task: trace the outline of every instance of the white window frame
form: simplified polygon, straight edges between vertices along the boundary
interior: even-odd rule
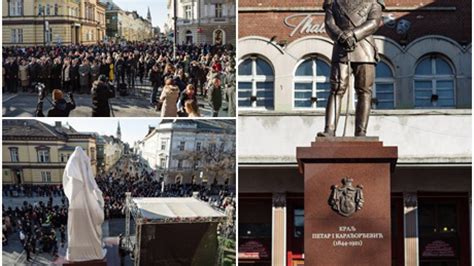
[[[193,20],[193,16],[192,7],[193,9],[192,5],[185,5],[184,8],[184,15],[185,19],[189,20]]]
[[[167,140],[161,140],[161,147],[160,145],[161,150],[166,150],[167,144]]]
[[[456,73],[455,69],[450,60],[444,56],[437,54],[430,54],[423,57],[416,63],[415,70],[413,81],[413,105],[415,109],[433,109],[431,108],[440,109],[452,109],[457,107],[456,98]],[[416,84],[417,81],[431,81],[432,84],[431,87],[432,94],[437,94],[438,89],[436,85],[438,81],[452,81],[453,85],[453,106],[447,107],[441,107],[437,106],[433,101],[431,106],[416,106],[417,93]],[[443,60],[450,66],[453,74],[449,75],[441,75],[437,74],[436,69],[436,58]],[[417,75],[416,70],[419,64],[427,58],[431,61],[431,72],[436,74],[424,75]]]
[[[22,13],[24,7],[23,6],[23,1],[21,0],[11,0],[9,6],[9,16],[22,16],[23,11]]]
[[[49,163],[50,161],[50,157],[49,150],[45,149],[41,149],[37,151],[38,161],[40,163]]]
[[[238,83],[242,82],[247,83],[252,83],[251,93],[251,97],[257,97],[257,83],[262,82],[273,82],[273,108],[274,110],[275,104],[275,80],[274,78],[275,72],[271,63],[263,57],[257,56],[251,56],[242,59],[239,63],[239,65],[247,60],[252,60],[252,64],[251,69],[252,73],[250,76],[246,75],[238,75]],[[273,76],[257,75],[257,67],[256,63],[257,59],[263,60],[269,64],[272,69]],[[252,102],[251,103],[251,107],[237,107],[241,110],[272,110],[263,106],[257,106],[257,100]],[[242,89],[238,88],[236,94]],[[237,72],[238,74],[238,67]],[[238,105],[238,99],[237,102]]]
[[[391,78],[383,77],[385,78],[377,78],[377,77],[376,73],[373,89],[373,93],[372,98],[377,98],[377,83],[382,84],[392,84],[393,90],[393,107],[390,109],[396,109],[396,90],[394,74],[395,72],[393,67],[391,63],[384,59],[383,59],[379,62],[386,64],[390,70],[392,75]],[[389,109],[381,109],[373,108],[371,109],[380,110],[391,110]],[[377,99],[379,103],[381,101]]]
[[[41,171],[42,182],[45,183],[51,183],[51,172]]]
[[[296,91],[296,83],[301,83],[312,84],[312,97],[316,97],[318,89],[316,83],[329,83],[330,77],[320,76],[316,76],[317,71],[317,67],[316,60],[324,61],[330,68],[330,63],[325,59],[318,55],[313,55],[304,58],[298,62],[293,72],[293,77],[294,75],[293,82],[292,104],[294,110],[324,110],[327,106],[317,106],[317,101],[313,102],[311,107],[296,107],[295,103],[296,99],[295,95]],[[312,60],[312,76],[296,76],[296,72],[299,66],[308,60]],[[329,91],[330,93],[330,88]]]
[[[216,3],[215,6],[215,18],[222,18],[223,16],[223,4],[221,3]]]
[[[185,143],[187,142],[183,141],[180,141],[179,145],[178,146],[178,150],[181,151],[185,151]]]
[[[10,148],[10,152],[11,162],[19,162],[19,149],[17,148]]]

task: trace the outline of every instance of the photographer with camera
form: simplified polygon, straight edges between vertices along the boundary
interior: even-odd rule
[[[64,99],[64,95],[62,91],[58,89],[54,89],[52,93],[52,101],[48,100],[52,107],[48,110],[47,115],[49,117],[68,117],[71,111],[75,109],[76,105],[72,93],[69,93],[70,102]],[[35,86],[38,92],[38,101],[37,108],[35,113],[37,117],[44,117],[43,108],[43,103],[45,98],[47,94],[45,86],[43,83],[39,83]]]
[[[108,78],[104,75],[100,75],[98,80],[94,82],[92,88],[91,92],[92,96],[92,117],[109,117],[111,112],[110,104],[109,103],[109,99],[115,97],[115,91],[113,87],[108,82]]]

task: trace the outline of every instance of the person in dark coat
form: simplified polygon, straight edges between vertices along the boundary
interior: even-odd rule
[[[46,58],[42,60],[42,64],[41,73],[42,82],[45,86],[45,89],[49,92],[51,92],[52,91],[51,86],[51,74],[52,64],[49,58]]]
[[[213,117],[217,117],[222,105],[222,93],[221,82],[219,78],[218,77],[214,77],[211,81],[212,83],[210,84],[207,97],[208,97],[209,104],[211,107],[213,111]]]
[[[150,102],[153,105],[155,105],[158,91],[158,88],[162,85],[161,82],[162,78],[162,74],[159,68],[158,64],[155,64],[150,71],[149,76],[150,81],[152,84],[152,90]]]
[[[40,82],[40,77],[41,67],[37,61],[36,58],[32,58],[29,67],[29,76],[30,76],[32,92],[35,92],[35,88],[38,82]]]
[[[78,59],[73,59],[70,67],[70,71],[69,75],[71,83],[72,92],[76,93],[79,92],[79,70]]]
[[[11,59],[7,59],[7,64],[5,64],[5,74],[6,88],[8,92],[15,93],[17,92],[18,74],[19,67],[18,66],[13,58],[9,58]]]
[[[102,63],[100,65],[99,75],[103,75],[107,77],[109,76],[110,66],[107,62],[107,60],[105,57],[103,60],[102,58]]]
[[[107,76],[101,75],[98,80],[94,83],[91,91],[92,95],[92,117],[110,117],[110,112],[109,99],[115,97],[115,93],[113,89],[107,82]]]
[[[80,89],[80,93],[86,93],[90,90],[88,90],[90,87],[90,75],[91,69],[89,63],[90,62],[86,59],[84,59],[82,64],[79,66],[79,70],[80,78],[79,76]]]
[[[51,87],[53,90],[58,89],[64,89],[61,85],[62,67],[61,60],[60,58],[56,58],[54,61],[54,63],[51,68]]]
[[[125,62],[121,55],[119,57],[115,63],[114,69],[115,69],[116,74],[117,86],[122,83],[125,83]]]
[[[72,94],[68,94],[71,100],[72,101],[68,102],[64,99],[64,95],[62,91],[58,89],[56,89],[52,91],[53,106],[48,112],[47,116],[50,117],[68,117],[71,111],[75,109],[76,105]]]
[[[91,81],[90,79],[91,84],[97,80],[100,74],[100,66],[97,60],[95,59],[93,59],[92,64],[90,68],[90,75]]]

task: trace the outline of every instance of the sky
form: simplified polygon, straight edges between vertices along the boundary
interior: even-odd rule
[[[150,7],[151,14],[152,18],[152,22],[153,26],[159,26],[162,31],[165,21],[166,23],[166,18],[168,13],[167,6],[167,0],[113,0],[114,3],[119,6],[122,10],[131,11],[135,10],[144,18],[146,18],[147,14],[148,7]]]
[[[111,135],[116,136],[117,122],[120,121],[122,141],[127,142],[132,147],[135,141],[142,140],[148,131],[148,126],[151,125],[156,127],[161,119],[155,118],[147,118],[143,119],[133,118],[126,119],[122,118],[121,119],[111,118],[96,118],[92,119],[82,118],[69,118],[65,119],[53,118],[46,118],[42,119],[37,119],[54,126],[55,121],[61,121],[64,126],[67,123],[79,132],[95,132],[101,135]]]

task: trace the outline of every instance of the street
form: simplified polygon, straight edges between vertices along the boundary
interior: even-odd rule
[[[160,112],[155,110],[150,104],[150,100],[151,88],[150,84],[144,83],[144,85],[136,85],[137,92],[133,95],[121,96],[116,93],[116,97],[109,100],[113,110],[111,116],[118,117],[160,117]],[[35,93],[26,93],[20,92],[18,93],[3,93],[2,104],[2,114],[6,117],[34,117],[39,96]],[[74,94],[74,98],[76,103],[76,109],[70,113],[70,117],[90,117],[92,113],[92,100],[90,94]],[[206,117],[212,116],[212,111],[206,99],[202,96],[198,96],[198,103],[201,116]],[[227,102],[223,101],[223,106],[219,113],[219,117],[227,117]],[[51,108],[51,103],[46,98],[44,101],[43,112],[46,116],[48,110]],[[51,95],[45,96],[50,99]]]

